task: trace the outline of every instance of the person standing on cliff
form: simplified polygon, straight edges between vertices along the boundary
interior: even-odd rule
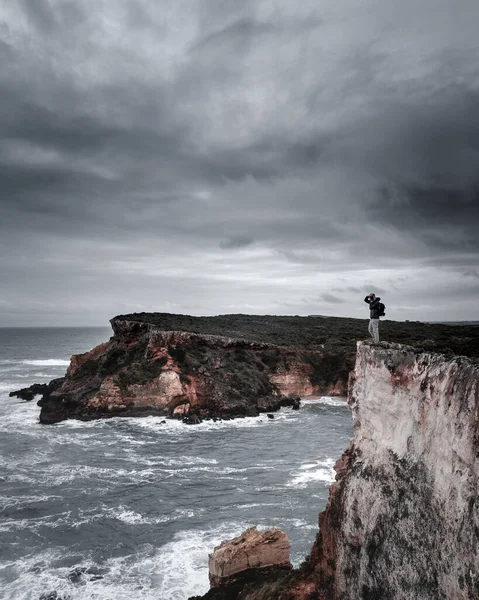
[[[370,320],[368,330],[375,344],[379,344],[379,332],[380,306],[381,297],[376,297],[374,293],[372,293],[365,297],[364,301],[369,304],[370,312]]]

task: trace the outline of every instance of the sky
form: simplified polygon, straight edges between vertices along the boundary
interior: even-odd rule
[[[203,315],[234,313],[369,317],[364,295],[374,291],[385,302],[387,317],[394,320],[479,320],[479,1],[468,0],[167,0],[2,0],[0,12],[0,326],[104,325],[116,314],[150,311]]]

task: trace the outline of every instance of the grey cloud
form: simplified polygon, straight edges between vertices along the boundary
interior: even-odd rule
[[[274,31],[274,26],[270,23],[261,23],[249,18],[241,18],[219,30],[208,33],[193,45],[191,49],[193,53],[205,48],[213,46],[214,51],[217,44],[240,47],[245,43],[246,39],[252,39],[257,36]]]
[[[380,288],[376,285],[372,284],[367,284],[360,286],[355,286],[337,287],[333,288],[333,291],[344,293],[354,294],[358,295],[362,297],[368,294],[373,293],[377,295],[383,295],[387,293],[386,289]]]
[[[233,47],[241,50],[245,50],[245,44],[254,43],[258,43],[260,36],[271,34],[302,34],[309,31],[314,30],[321,26],[323,22],[319,15],[312,14],[305,18],[293,18],[288,21],[281,20],[279,21],[263,22],[250,17],[241,17],[219,29],[209,32],[198,40],[190,49],[193,53],[199,50],[213,46],[215,50],[218,45]]]
[[[50,0],[19,0],[19,4],[23,9],[25,14],[31,23],[43,34],[51,34],[57,25],[54,12],[49,1]]]
[[[343,303],[347,301],[345,299],[328,293],[325,293],[321,295],[321,297],[325,302],[330,303]]]
[[[386,294],[386,289],[378,287],[377,285],[370,283],[372,284],[366,284],[362,286],[362,289],[363,293],[370,294],[368,293],[373,293],[376,295],[382,295]]]
[[[236,236],[220,243],[220,248],[225,249],[236,249],[243,248],[249,246],[254,243],[254,239],[250,237],[246,236]]]

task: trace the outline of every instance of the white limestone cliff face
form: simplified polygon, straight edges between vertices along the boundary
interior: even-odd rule
[[[479,365],[463,357],[448,358],[443,355],[424,352],[410,347],[384,343],[378,346],[359,342],[349,399],[354,421],[354,436],[350,448],[338,464],[337,483],[332,486],[327,510],[320,515],[321,536],[312,554],[319,598],[349,600],[460,600],[479,598],[479,500],[478,495],[479,457]]]

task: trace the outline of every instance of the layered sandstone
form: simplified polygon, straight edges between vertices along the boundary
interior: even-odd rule
[[[321,383],[321,368],[325,354],[322,350],[280,346],[239,338],[186,331],[163,330],[161,324],[116,317],[111,322],[114,334],[109,340],[85,354],[73,356],[65,378],[59,385],[47,389],[39,403],[41,407],[40,420],[44,424],[53,423],[69,418],[88,419],[115,416],[159,415],[180,418],[193,423],[206,417],[251,416],[296,404],[298,395],[324,394],[345,392],[345,377],[328,373],[328,384]]]

